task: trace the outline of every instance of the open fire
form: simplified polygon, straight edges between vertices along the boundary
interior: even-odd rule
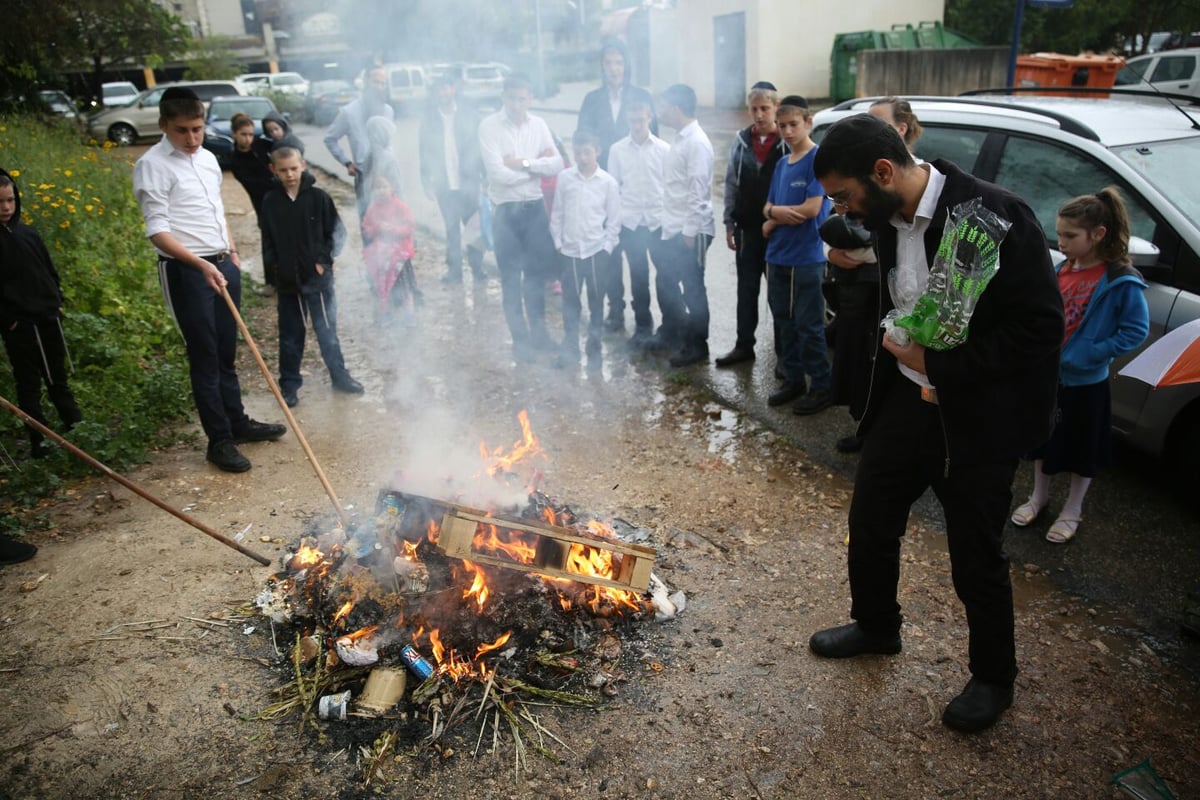
[[[620,540],[611,528],[598,520],[585,520],[535,487],[542,473],[532,470],[526,486],[527,502],[521,510],[484,510],[392,490],[381,491],[375,516],[349,532],[339,529],[303,537],[256,601],[263,614],[295,628],[297,644],[289,658],[301,685],[306,674],[320,672],[320,692],[362,680],[364,671],[347,668],[410,669],[410,710],[420,716],[431,699],[480,687],[499,703],[502,692],[561,692],[584,664],[593,663],[598,674],[610,674],[613,666],[587,656],[588,649],[618,625],[627,626],[647,616],[668,617],[682,606],[682,592],[668,600],[664,585],[650,574],[654,550]],[[525,413],[521,412],[522,438],[508,451],[480,446],[486,480],[508,483],[541,451]],[[395,702],[385,709],[365,701],[352,713],[378,718],[405,714]],[[600,686],[580,675],[579,688]],[[315,698],[299,692],[310,707]],[[432,737],[439,734],[435,712]],[[574,702],[587,699],[562,693]]]

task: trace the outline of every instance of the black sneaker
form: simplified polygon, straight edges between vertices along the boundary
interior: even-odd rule
[[[605,330],[609,333],[623,333],[625,329],[624,321],[623,317],[611,316],[607,318],[605,325]]]
[[[669,359],[670,366],[678,368],[689,366],[707,361],[709,356],[707,345],[702,346],[688,345],[683,348],[679,353]]]
[[[251,469],[251,462],[240,453],[233,439],[211,440],[207,450],[206,459],[223,471],[234,473],[241,473]]]
[[[817,413],[829,407],[833,404],[832,392],[828,389],[818,389],[809,392],[798,400],[792,407],[792,412],[797,415],[809,415]]]
[[[286,391],[281,393],[285,403],[288,408],[293,408],[299,403],[297,393],[293,391],[289,392]]]
[[[715,361],[716,366],[721,367],[728,367],[754,360],[756,356],[752,348],[747,348],[736,346],[723,356],[718,357]]]
[[[0,534],[0,565],[16,564],[29,560],[37,553],[37,547],[31,544],[14,539],[6,535]]]
[[[248,418],[245,423],[234,428],[232,442],[237,443],[244,443],[276,440],[285,434],[287,430],[285,425],[259,422]],[[288,398],[285,393],[285,403]]]
[[[835,444],[835,449],[840,453],[855,453],[861,451],[863,444],[863,439],[856,435],[851,435],[839,438]]]
[[[364,386],[348,374],[332,381],[332,388],[336,391],[349,394],[364,394]]]
[[[795,383],[785,382],[779,389],[768,397],[767,404],[772,407],[783,405],[796,400],[801,397],[806,393],[807,389],[806,385],[802,382]]]

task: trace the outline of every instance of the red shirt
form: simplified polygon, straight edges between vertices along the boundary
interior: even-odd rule
[[[1106,265],[1101,262],[1082,270],[1076,270],[1072,263],[1064,264],[1058,273],[1058,281],[1063,300],[1065,319],[1064,345],[1078,327],[1083,317],[1095,289],[1105,273]]]
[[[763,136],[755,133],[751,129],[751,142],[754,155],[759,165],[763,165],[771,150],[779,140],[779,135],[777,131]]]

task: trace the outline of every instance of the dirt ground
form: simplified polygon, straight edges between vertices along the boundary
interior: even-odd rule
[[[363,398],[333,394],[311,339],[297,419],[341,501],[355,513],[372,507],[379,487],[425,482],[451,469],[457,453],[518,439],[517,412],[526,408],[546,452],[544,489],[572,504],[652,530],[657,574],[689,597],[686,611],[672,622],[642,622],[647,649],[663,669],[634,671],[602,711],[542,710],[542,722],[560,738],[556,762],[533,756],[517,771],[511,741],[474,759],[469,746],[433,761],[405,751],[388,767],[389,780],[363,788],[354,750],[301,731],[295,717],[277,723],[240,720],[266,706],[280,679],[267,620],[235,614],[261,590],[272,573],[104,479],[87,480],[45,510],[51,529],[30,534],[41,549],[34,561],[0,570],[0,677],[0,798],[366,797],[463,798],[1088,798],[1124,796],[1108,783],[1114,774],[1149,757],[1179,798],[1200,796],[1200,698],[1195,647],[1156,653],[1116,609],[1092,606],[1056,591],[1036,568],[1014,565],[1020,667],[1015,705],[995,728],[977,736],[959,736],[940,725],[942,707],[967,681],[965,620],[951,585],[943,534],[914,517],[904,551],[901,597],[906,616],[903,654],[838,662],[819,661],[806,650],[810,632],[847,619],[844,534],[851,485],[809,461],[799,443],[710,400],[703,388],[655,360],[628,359],[616,340],[607,340],[603,374],[566,374],[543,364],[513,370],[493,263],[486,286],[443,287],[440,245],[423,235],[416,268],[427,299],[415,328],[377,326],[353,240],[339,267],[340,329],[349,367],[368,388]],[[208,467],[199,444],[159,452],[129,477],[168,502],[275,560],[295,538],[309,520],[332,520],[332,507],[292,433],[278,442],[244,446],[254,470],[233,476]],[[258,420],[283,419],[243,346],[241,372],[248,410]],[[256,236],[249,204],[231,179],[226,198],[242,253]],[[274,365],[273,306],[246,302],[251,327]],[[337,191],[344,218],[355,228],[350,197]]]

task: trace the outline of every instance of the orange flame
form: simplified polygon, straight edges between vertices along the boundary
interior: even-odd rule
[[[319,563],[325,558],[325,554],[316,548],[305,545],[300,548],[293,557],[291,562],[291,566],[296,569],[303,569]]]
[[[431,519],[428,525],[428,528],[426,533],[426,537],[431,544],[437,544],[440,537],[440,527],[438,523]]]
[[[510,631],[503,634],[491,643],[480,644],[477,649],[475,658],[479,658],[486,653],[496,650],[503,646],[510,639],[512,632]]]
[[[337,623],[343,620],[350,612],[353,609],[354,605],[353,601],[348,601],[343,604],[333,617],[333,623]]]
[[[431,648],[435,661],[439,664],[438,673],[450,678],[455,681],[474,674],[474,665],[461,657],[452,649],[447,649],[440,639],[439,629],[432,629],[429,634]]]
[[[352,641],[358,641],[359,639],[368,638],[372,635],[379,629],[379,625],[373,625],[362,628],[347,635],[341,638],[348,639]]]
[[[520,531],[506,529],[501,531],[495,524],[480,524],[477,528],[472,544],[472,550],[487,555],[503,554],[517,563],[533,563],[536,555],[536,547],[526,539]]]
[[[419,544],[407,541],[403,541],[404,551],[403,557],[409,561],[418,561],[418,545]]]
[[[464,592],[463,596],[464,600],[474,598],[480,611],[482,611],[489,595],[489,592],[483,572],[476,565],[469,561],[464,560],[463,565],[468,571],[473,572],[475,577],[471,586]]]
[[[511,452],[506,455],[502,447],[498,447],[493,452],[488,451],[485,442],[480,444],[481,455],[488,464],[486,470],[488,475],[495,476],[499,473],[511,470],[514,465],[537,456],[544,456],[544,452],[532,431],[532,427],[526,410],[521,410],[518,415],[522,430],[522,439],[513,444]]]

